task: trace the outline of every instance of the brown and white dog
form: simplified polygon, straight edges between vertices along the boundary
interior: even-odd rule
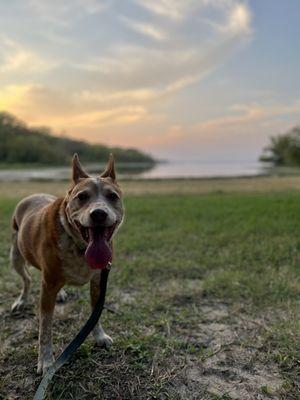
[[[94,177],[90,176],[82,168],[76,153],[73,158],[73,183],[64,198],[59,198],[46,194],[36,194],[23,199],[17,206],[13,215],[13,228],[12,245],[10,255],[12,265],[21,276],[23,280],[23,288],[21,294],[12,306],[12,310],[18,310],[28,302],[30,283],[27,265],[32,265],[41,271],[40,317],[39,330],[39,352],[37,372],[43,374],[53,361],[52,340],[52,319],[56,300],[58,296],[65,297],[65,293],[62,288],[65,284],[82,285],[90,281],[90,289],[91,305],[93,309],[99,295],[100,270],[108,265],[112,258],[112,239],[123,219],[124,211],[121,191],[116,179],[113,156],[111,154],[105,170],[101,175]],[[93,332],[98,346],[108,346],[112,344],[112,340],[104,331],[99,322]]]

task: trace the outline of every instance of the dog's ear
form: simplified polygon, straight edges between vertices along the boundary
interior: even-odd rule
[[[110,153],[108,162],[104,171],[101,175],[102,178],[110,177],[114,182],[116,180],[116,176],[115,167],[114,158],[112,153]]]
[[[72,164],[72,177],[75,184],[77,184],[81,179],[88,178],[89,176],[83,169],[79,161],[79,158],[77,154],[76,153],[73,155]]]

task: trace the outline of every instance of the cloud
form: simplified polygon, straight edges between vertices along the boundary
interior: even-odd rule
[[[28,0],[27,3],[33,12],[38,15],[38,17],[51,23],[61,26],[71,26],[73,21],[83,18],[84,15],[94,15],[102,12],[107,9],[110,5],[110,0],[66,0],[62,1],[58,0],[54,0],[50,1],[46,0]]]
[[[204,2],[200,0],[196,1],[197,0],[184,0],[186,1],[178,0],[159,0],[155,1],[147,0],[134,0],[139,6],[144,8],[153,13],[167,18],[173,20],[181,20],[186,17],[186,16],[196,5],[198,2],[198,5],[203,5]]]
[[[241,104],[235,105],[231,108],[236,113],[233,115],[228,115],[210,120],[202,122],[193,128],[200,132],[203,131],[207,132],[209,131],[222,132],[227,131],[231,132],[236,127],[246,126],[255,123],[264,123],[268,120],[275,119],[291,114],[298,114],[300,111],[300,102],[297,101],[289,105],[281,104],[264,105],[262,104]]]
[[[127,107],[117,107],[105,110],[82,112],[75,115],[65,116],[54,115],[49,118],[52,126],[59,130],[63,130],[67,126],[71,131],[75,128],[84,130],[87,126],[89,130],[98,129],[111,126],[121,126],[138,121],[145,117],[147,111],[142,107],[135,107],[129,106]],[[40,119],[35,121],[35,125],[45,124],[45,121]]]
[[[120,46],[111,51],[111,54],[92,61],[88,64],[84,64],[77,67],[90,72],[89,78],[94,82],[94,87],[97,86],[103,90],[121,90],[152,89],[157,90],[162,89],[167,90],[171,86],[191,75],[198,74],[202,72],[212,65],[215,66],[212,54],[199,54],[196,49],[191,48],[165,49],[145,48],[141,46]],[[181,89],[185,86],[181,84]],[[189,80],[186,80],[187,85]]]
[[[12,85],[5,87],[0,90],[0,110],[4,110],[11,111],[15,110],[15,107],[19,107],[21,106],[23,102],[27,92],[31,89],[31,85]]]
[[[228,24],[229,29],[233,32],[246,32],[250,31],[251,19],[251,14],[249,8],[244,4],[238,4],[233,10],[230,16],[229,21],[229,26]]]
[[[267,110],[261,106],[255,105],[250,107],[248,106],[241,110],[244,111],[237,115],[227,115],[223,117],[217,118],[200,123],[197,127],[199,131],[203,130],[208,131],[216,130],[223,131],[226,129],[232,129],[234,126],[247,124],[265,118],[267,114]]]
[[[113,103],[121,103],[125,102],[135,103],[147,102],[157,98],[157,91],[150,89],[138,89],[136,90],[132,90],[116,91],[112,93],[105,93],[105,96],[102,91],[98,92],[85,90],[75,95],[82,102],[94,104],[103,105],[108,103],[112,104]]]
[[[220,28],[221,32],[233,34],[240,34],[242,33],[249,34],[252,32],[251,25],[252,16],[249,7],[245,4],[235,4],[229,12],[227,18],[227,23],[223,26],[218,27]]]
[[[4,35],[0,35],[0,40],[2,44],[2,50],[0,54],[0,72],[4,74],[15,74],[19,72],[28,74],[31,73],[41,73],[53,69],[56,65],[56,63],[52,61],[43,58],[36,53],[30,49],[26,48],[20,44]]]
[[[54,91],[42,86],[36,85],[13,85],[6,87],[0,91],[0,108],[9,112],[16,113],[21,119],[30,120],[31,124],[37,126],[43,126],[48,125],[59,131],[66,129],[66,126],[70,131],[74,128],[84,129],[88,127],[88,129],[100,128],[113,125],[116,126],[133,123],[145,117],[147,113],[146,109],[142,106],[124,105],[103,105],[100,110],[94,102],[91,108],[89,95],[85,93],[81,96],[69,96],[66,91]],[[85,97],[87,101],[86,105],[82,101]],[[31,110],[35,110],[34,115]]]
[[[125,25],[136,32],[155,40],[160,41],[162,41],[166,39],[168,35],[167,34],[163,29],[152,24],[144,22],[144,23],[139,22],[125,17],[121,17]]]
[[[202,20],[206,22],[219,31],[224,33],[237,34],[242,32],[247,33],[251,33],[251,22],[252,16],[249,7],[245,2],[238,0],[162,0],[153,1],[149,0],[134,0],[136,4],[152,13],[178,23],[182,23],[182,21],[191,18],[196,15],[200,16]],[[218,11],[219,15],[213,12],[213,16],[207,17],[204,16],[207,10]]]

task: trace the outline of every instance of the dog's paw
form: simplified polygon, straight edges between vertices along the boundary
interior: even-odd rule
[[[27,302],[24,298],[20,297],[13,303],[13,305],[11,307],[11,312],[16,312],[22,310],[26,306]]]
[[[51,358],[43,360],[39,360],[38,363],[37,370],[37,374],[40,374],[45,375],[45,374],[48,369],[54,362],[54,357],[51,357]]]
[[[107,348],[113,345],[113,340],[110,336],[103,332],[102,334],[95,338],[97,346],[101,347],[105,347]]]
[[[58,293],[56,298],[56,302],[59,303],[65,303],[67,299],[68,296],[65,290],[63,289],[61,289]]]

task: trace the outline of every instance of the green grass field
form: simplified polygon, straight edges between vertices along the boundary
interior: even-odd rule
[[[205,193],[197,180],[198,190],[183,190],[179,180],[170,193],[163,190],[153,190],[153,196],[144,182],[144,189],[135,194],[133,181],[126,200],[126,220],[116,239],[116,257],[110,277],[107,301],[108,307],[103,316],[103,325],[114,340],[114,346],[108,350],[95,348],[92,338],[88,339],[71,360],[55,377],[48,393],[48,399],[208,399],[215,400],[242,399],[299,399],[300,333],[299,303],[300,287],[300,192],[294,190],[258,191],[253,190],[225,192],[214,188],[215,193]],[[20,280],[8,265],[11,214],[20,194],[33,189],[29,185],[16,183],[15,196],[6,190],[0,199],[1,242],[0,247],[0,320],[1,324],[0,399],[31,399],[40,378],[36,374],[38,324],[36,316],[39,274],[32,269],[33,278],[32,305],[24,313],[10,314],[10,306],[20,290]],[[66,304],[57,306],[54,327],[54,345],[57,356],[89,315],[88,288],[67,288],[69,296]],[[42,183],[39,191],[48,191],[47,183]]]

